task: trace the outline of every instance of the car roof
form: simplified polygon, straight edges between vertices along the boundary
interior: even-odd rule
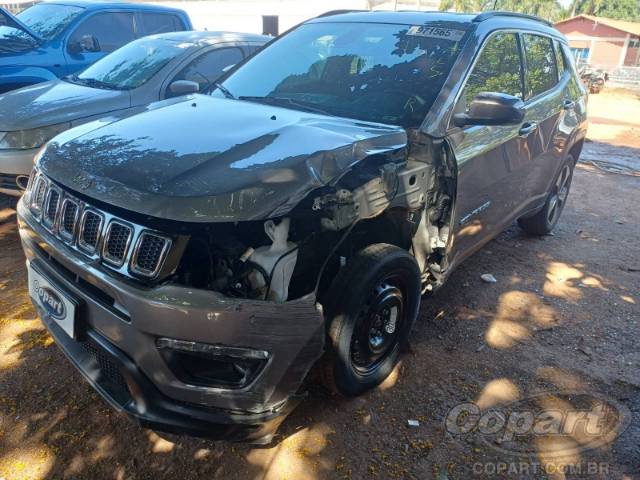
[[[179,9],[157,5],[142,3],[136,3],[114,0],[105,1],[101,0],[46,0],[40,3],[47,3],[61,5],[75,6],[84,8],[87,10],[101,10],[111,8],[129,9],[140,10],[164,12],[170,11],[184,13],[184,11]]]
[[[480,26],[487,30],[498,28],[509,28],[534,30],[563,39],[563,35],[548,22],[538,17],[510,12],[494,11],[474,14],[434,11],[374,11],[338,10],[328,12],[306,22],[313,23],[350,22],[357,23],[379,23],[413,25],[419,25],[431,22],[438,22],[450,24],[457,24],[466,29],[474,29]]]
[[[349,11],[345,10],[328,12],[310,20],[305,23],[334,22],[380,23],[399,24],[422,24],[428,22],[443,22],[470,23],[476,15],[435,11],[369,11]]]
[[[178,32],[165,32],[142,38],[182,42],[187,43],[191,43],[195,46],[199,45],[203,46],[217,43],[228,42],[252,42],[265,43],[273,39],[270,36],[247,33],[216,31],[182,31]]]

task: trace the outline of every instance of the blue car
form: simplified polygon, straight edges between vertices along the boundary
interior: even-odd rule
[[[0,93],[65,76],[81,70],[111,52],[135,39],[153,34],[177,31],[191,30],[192,26],[188,15],[181,10],[150,5],[82,0],[65,0],[38,3],[13,16],[0,8]]]

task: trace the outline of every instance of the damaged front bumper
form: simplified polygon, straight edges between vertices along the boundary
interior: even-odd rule
[[[96,263],[76,252],[34,220],[21,201],[18,207],[18,220],[22,242],[30,267],[77,303],[75,338],[67,335],[57,320],[35,301],[39,315],[59,346],[97,391],[115,408],[126,412],[146,426],[160,430],[235,441],[268,442],[281,422],[299,400],[299,389],[309,370],[323,352],[325,333],[322,311],[312,294],[293,301],[282,303],[229,298],[214,292],[166,284],[153,288],[143,287],[125,278],[108,275]],[[217,382],[216,377],[229,376],[229,371],[237,375],[229,383]],[[232,369],[219,368],[232,363]]]

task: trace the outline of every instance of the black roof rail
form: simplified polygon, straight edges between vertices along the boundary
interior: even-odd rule
[[[473,20],[474,23],[479,23],[494,17],[514,17],[532,20],[537,21],[543,23],[548,26],[553,27],[554,25],[550,22],[537,16],[519,13],[514,12],[502,11],[488,11],[478,14]]]
[[[356,13],[365,12],[368,10],[347,9],[339,9],[337,10],[333,10],[325,12],[317,16],[316,18],[320,18],[325,17],[342,14],[351,13]]]

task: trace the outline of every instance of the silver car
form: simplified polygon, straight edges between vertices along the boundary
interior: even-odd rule
[[[223,73],[266,43],[271,37],[253,34],[218,32],[174,32],[141,38],[117,50],[76,75],[19,89],[0,96],[0,193],[19,196],[24,188],[33,165],[33,159],[39,148],[56,135],[72,127],[109,115],[126,115],[138,112],[152,102],[208,89]]]

